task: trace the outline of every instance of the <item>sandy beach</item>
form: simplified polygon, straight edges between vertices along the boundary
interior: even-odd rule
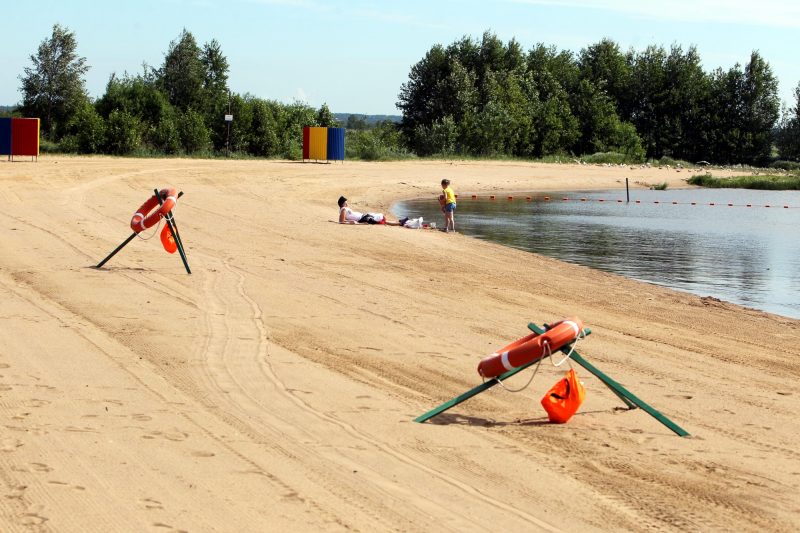
[[[0,162],[0,492],[0,530],[5,532],[210,531],[797,531],[800,527],[800,345],[800,321],[639,282],[455,234],[395,227],[335,225],[339,194],[360,211],[387,211],[395,200],[437,196],[441,178],[448,177],[459,195],[533,191],[622,188],[667,182],[671,188],[684,186],[689,170],[500,162],[444,161],[324,164],[274,161],[41,157],[38,162]],[[551,322],[569,316],[579,316],[593,332],[577,348],[587,359],[692,434],[683,439],[640,410],[629,410],[596,378],[576,367],[588,393],[580,412],[566,425],[549,424],[538,400],[565,372],[545,361],[529,388],[517,394],[495,387],[422,425],[412,419],[480,383],[477,361],[527,332],[528,322]],[[92,268],[130,234],[130,217],[156,186],[185,191],[175,211],[192,274],[157,241],[135,239],[101,269]],[[524,385],[528,372],[509,380],[509,388]]]

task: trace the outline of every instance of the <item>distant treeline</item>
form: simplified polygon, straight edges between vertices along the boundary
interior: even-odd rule
[[[398,115],[370,115],[347,113],[333,113],[334,117],[338,123],[348,129],[352,129],[359,130],[368,129],[377,125],[382,122],[400,122],[402,117]]]
[[[402,86],[398,106],[403,112],[401,128],[410,147],[418,154],[449,153],[490,156],[503,155],[532,158],[555,154],[590,154],[598,152],[619,152],[634,160],[665,157],[691,161],[761,164],[773,158],[773,145],[785,159],[798,158],[798,105],[786,112],[781,122],[776,80],[768,63],[755,50],[746,65],[704,73],[696,48],[648,46],[644,51],[623,53],[615,42],[605,39],[576,54],[539,44],[526,53],[514,39],[506,44],[487,31],[480,42],[466,37],[448,46],[436,45],[412,68],[409,81]],[[800,99],[800,84],[795,95]]]
[[[104,95],[94,101],[87,96],[84,77],[90,66],[78,55],[75,34],[57,24],[31,57],[32,64],[21,76],[23,100],[13,114],[42,118],[43,149],[77,153],[231,155],[300,159],[303,126],[346,126],[346,157],[372,160],[435,155],[444,156],[541,158],[551,156],[605,153],[614,160],[631,162],[660,157],[720,163],[762,164],[778,157],[789,160],[800,160],[800,84],[796,92],[797,103],[781,115],[776,81],[767,62],[755,51],[746,65],[704,73],[696,49],[649,47],[641,52],[622,53],[614,42],[606,39],[575,54],[539,44],[526,53],[514,39],[506,44],[487,31],[480,42],[466,37],[446,47],[435,45],[411,70],[408,82],[401,86],[397,105],[403,117],[333,114],[324,103],[318,110],[300,102],[289,104],[231,92],[227,85],[229,64],[216,39],[201,46],[186,29],[170,44],[160,67],[144,66],[141,74],[111,75]]]

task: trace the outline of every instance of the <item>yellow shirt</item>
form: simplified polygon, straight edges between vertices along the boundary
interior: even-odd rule
[[[445,204],[453,203],[455,205],[456,201],[455,195],[453,189],[449,186],[442,190],[445,196]]]

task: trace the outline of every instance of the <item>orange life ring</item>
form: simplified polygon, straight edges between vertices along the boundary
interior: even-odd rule
[[[177,192],[175,188],[166,188],[159,191],[159,195],[163,202],[158,209],[153,209],[159,206],[159,198],[155,195],[151,196],[146,202],[139,207],[131,219],[130,227],[136,234],[155,225],[159,220],[172,210],[176,203],[177,199]]]
[[[478,366],[478,373],[485,378],[493,378],[555,351],[576,339],[583,329],[583,323],[578,317],[572,317],[555,323],[542,335],[533,334],[518,340],[498,350],[482,360]]]

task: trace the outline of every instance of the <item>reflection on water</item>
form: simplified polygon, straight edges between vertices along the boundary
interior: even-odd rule
[[[664,286],[709,296],[800,319],[800,191],[774,191],[687,189],[662,191],[636,190],[631,192],[631,203],[625,203],[625,191],[550,193],[551,202],[542,201],[543,194],[532,194],[534,201],[526,203],[524,194],[509,202],[503,195],[496,200],[460,198],[456,215],[457,230],[465,234]],[[397,215],[419,217],[439,223],[444,220],[436,200],[399,202],[392,210]]]

